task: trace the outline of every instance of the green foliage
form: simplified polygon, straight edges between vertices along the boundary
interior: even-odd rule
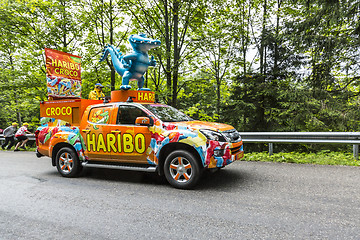
[[[200,109],[199,110],[200,104],[196,104],[196,105],[191,107],[186,111],[185,112],[187,115],[195,119],[203,121],[215,122],[216,121],[219,119],[219,115],[215,114],[212,116],[207,115],[205,111],[206,110]]]
[[[274,162],[294,163],[305,164],[331,165],[341,165],[356,166],[360,166],[360,160],[355,160],[351,153],[337,152],[331,152],[327,150],[314,153],[301,153],[297,152],[283,153],[276,153],[271,156],[266,152],[260,152],[246,153],[242,161],[253,161]]]
[[[193,33],[203,26],[205,20],[206,4],[203,0],[189,1],[154,1],[156,0],[146,1],[126,1],[127,11],[133,19],[132,24],[137,31],[141,31],[147,33],[150,37],[158,39],[162,41],[162,47],[151,52],[157,57],[157,63],[160,67],[158,70],[161,75],[162,80],[156,75],[152,74],[148,80],[153,81],[147,86],[155,85],[155,90],[166,103],[176,107],[179,105],[178,95],[183,85],[184,79],[181,73],[187,72],[191,65],[188,65],[189,58],[194,57],[195,47],[192,39]]]
[[[149,69],[145,76],[145,85],[155,91],[160,101],[177,107],[195,119],[230,123],[240,131],[360,131],[360,80],[359,69],[360,3],[351,0],[335,1],[298,0],[294,1],[256,0],[232,0],[227,2],[216,0],[176,1],[144,1],[76,0],[72,1],[58,0],[30,0],[18,1],[0,0],[0,24],[2,31],[0,46],[0,128],[4,128],[14,121],[32,123],[32,128],[39,117],[39,102],[47,99],[45,74],[44,47],[52,48],[82,56],[82,97],[87,98],[95,83],[100,82],[105,86],[104,93],[109,96],[111,90],[118,89],[122,78],[116,74],[111,62],[98,63],[102,48],[107,44],[112,44],[120,48],[121,52],[126,53],[130,50],[127,40],[130,34],[142,32],[162,41],[162,46],[148,53],[155,56],[157,66]],[[296,145],[288,149],[302,149],[305,147]],[[318,149],[311,145],[307,150]],[[262,149],[260,145],[252,149]]]
[[[239,131],[359,131],[359,120],[358,107],[360,90],[358,81],[358,55],[354,54],[354,47],[358,45],[358,35],[349,33],[356,33],[355,25],[360,21],[357,17],[359,6],[352,1],[296,1],[292,2],[274,1],[260,1],[257,8],[253,5],[255,11],[261,14],[257,17],[253,17],[255,24],[261,31],[261,35],[252,37],[257,43],[259,67],[249,71],[245,69],[234,78],[229,104],[223,108],[224,120],[235,126]],[[271,12],[276,16],[271,20],[268,16]]]

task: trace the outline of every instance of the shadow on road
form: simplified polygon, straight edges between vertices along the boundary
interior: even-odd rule
[[[140,183],[150,184],[163,185],[167,184],[167,182],[165,178],[161,177],[154,173],[148,173],[132,171],[118,170],[112,169],[90,168],[85,168],[82,173],[80,177],[89,178],[99,180],[103,180],[119,182]]]
[[[155,173],[148,173],[140,172],[109,169],[85,168],[80,177],[98,180],[102,180],[118,182],[137,183],[164,186],[170,186],[167,182],[164,176],[159,176]],[[216,172],[204,171],[203,175],[195,189],[196,190],[213,190],[230,191],[240,185],[244,185],[248,182],[251,177],[251,175],[245,171],[237,169],[222,169]]]
[[[235,188],[239,188],[239,186],[244,185],[243,186],[248,182],[251,177],[247,172],[239,170],[240,169],[231,169],[227,168],[229,169],[223,169],[216,171],[218,172],[213,172],[205,171],[196,189],[201,190],[213,190],[230,191],[234,189]]]

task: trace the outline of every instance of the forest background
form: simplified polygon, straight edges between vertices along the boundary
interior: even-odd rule
[[[82,95],[85,99],[98,81],[105,86],[104,93],[109,96],[111,90],[118,90],[121,83],[121,77],[116,74],[111,62],[99,63],[101,51],[106,44],[116,45],[124,54],[132,51],[128,41],[130,34],[142,32],[152,38],[161,40],[161,47],[150,51],[148,55],[154,55],[158,66],[149,69],[146,75],[146,85],[156,93],[160,101],[180,109],[195,119],[228,123],[240,131],[360,131],[360,83],[359,66],[360,2],[355,0],[232,0],[225,1],[211,0],[14,0],[0,0],[0,24],[1,28],[0,55],[0,128],[4,128],[13,122],[29,122],[34,130],[39,123],[39,102],[47,99],[44,48],[50,48],[82,56]]]

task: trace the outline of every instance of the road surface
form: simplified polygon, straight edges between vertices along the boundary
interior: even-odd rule
[[[0,239],[228,239],[360,239],[360,167],[302,165],[279,163],[247,162],[236,162],[216,173],[204,175],[198,187],[194,190],[178,190],[150,174],[115,170],[97,169],[86,169],[81,177],[72,179],[63,178],[51,164],[49,158],[36,158],[33,152],[14,152],[0,151]]]

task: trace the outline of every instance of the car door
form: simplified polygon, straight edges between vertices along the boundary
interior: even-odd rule
[[[90,160],[105,161],[111,161],[111,148],[108,143],[109,139],[108,135],[110,134],[113,129],[110,123],[112,113],[113,105],[109,105],[107,106],[100,106],[94,107],[89,110],[88,118],[84,126],[83,122],[81,128],[81,133],[86,144],[86,154]]]
[[[147,158],[148,154],[147,153],[148,148],[150,145],[151,138],[151,134],[148,126],[143,126],[135,125],[135,121],[137,117],[149,117],[142,109],[137,106],[129,104],[120,104],[118,107],[116,122],[116,127],[120,132],[117,133],[118,145],[119,147],[117,152],[112,151],[112,157],[115,161],[145,164],[148,163]]]

